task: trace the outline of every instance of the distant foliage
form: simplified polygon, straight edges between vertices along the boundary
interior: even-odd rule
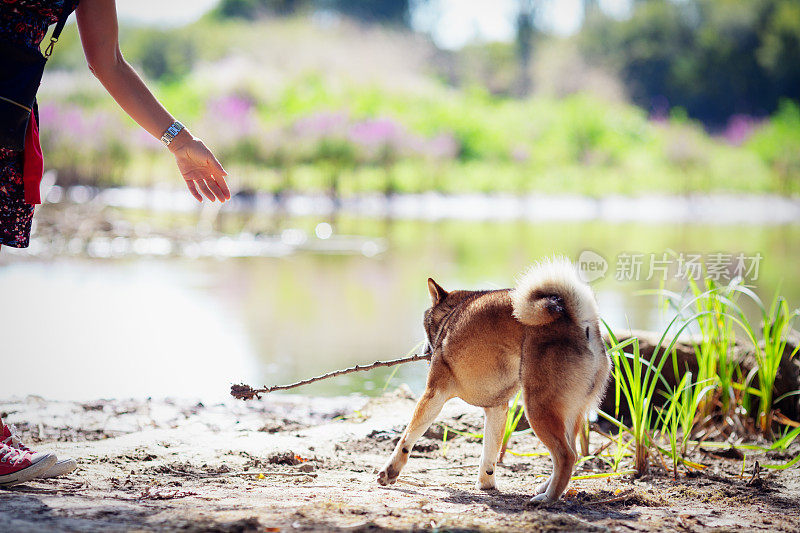
[[[771,120],[755,131],[747,143],[748,147],[757,153],[772,167],[779,182],[779,189],[784,192],[796,192],[800,187],[800,106],[796,103],[785,99],[781,104],[779,111],[773,116]]]
[[[724,126],[730,116],[737,114],[764,116],[775,111],[782,98],[800,99],[800,3],[795,0],[688,0],[680,2],[664,0],[634,2],[632,17],[621,22],[597,16],[590,19],[581,36],[584,51],[590,56],[605,61],[621,74],[635,102],[656,113],[678,105],[685,108],[691,116],[713,126]]]
[[[311,6],[312,2],[309,0],[222,0],[214,10],[214,14],[218,17],[223,18],[234,18],[247,19],[251,20],[260,16],[270,15],[285,16],[291,15],[296,13]]]
[[[51,104],[39,105],[41,127],[41,143],[46,149],[45,168],[57,169],[59,173],[59,181],[60,185],[83,184],[93,184],[116,185],[123,182],[124,174],[134,154],[140,155],[139,147],[148,142],[141,133],[131,131],[122,124],[119,114],[92,111],[75,106],[62,106]]]
[[[178,79],[189,73],[194,64],[196,53],[193,41],[184,34],[152,28],[148,28],[132,33],[130,38],[126,40],[126,54],[133,58],[144,74],[151,79],[168,81]]]
[[[725,191],[797,193],[800,188],[798,109],[788,102],[774,119],[746,123],[748,139],[736,137],[737,147],[722,137],[710,137],[699,124],[679,114],[655,121],[633,105],[607,102],[586,94],[559,99],[538,97],[523,101],[495,99],[483,92],[449,93],[447,98],[401,94],[357,87],[336,89],[314,78],[303,78],[269,94],[244,88],[228,93],[210,94],[197,84],[173,83],[162,86],[158,97],[208,143],[242,185],[255,190],[335,190],[337,194],[372,191],[392,192],[570,192],[593,195],[616,193]],[[80,101],[69,95],[60,103],[51,102],[41,113],[46,166],[101,184],[169,178],[175,171],[155,140],[137,140],[143,133],[130,121],[120,125],[121,114],[97,103]]]
[[[409,0],[222,0],[219,5],[215,8],[214,13],[218,18],[238,18],[251,20],[260,16],[287,16],[296,14],[303,11],[332,10],[364,22],[371,23],[407,24],[409,12]]]
[[[396,25],[407,25],[409,18],[409,0],[329,0],[326,2],[321,2],[321,5],[329,4],[332,9],[353,18],[366,22],[395,24]]]

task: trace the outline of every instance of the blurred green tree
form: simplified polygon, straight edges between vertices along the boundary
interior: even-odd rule
[[[409,0],[222,0],[214,11],[215,15],[222,18],[239,18],[250,19],[262,16],[290,16],[302,11],[321,9],[329,9],[367,23],[383,23],[399,25],[408,25],[410,5]]]
[[[233,18],[252,19],[261,16],[271,15],[282,16],[292,15],[301,10],[308,8],[313,2],[310,0],[222,0],[213,11],[213,14],[221,18]]]
[[[408,25],[410,5],[408,0],[333,0],[329,2],[320,2],[323,4],[330,3],[332,8],[336,11],[362,21],[370,23],[380,23],[396,25]]]
[[[180,78],[189,72],[194,65],[196,54],[194,43],[184,32],[170,32],[157,28],[143,28],[138,31],[125,33],[125,56],[131,61],[141,67],[142,71],[148,78],[166,81],[172,81]]]
[[[516,35],[518,70],[518,75],[516,91],[517,95],[521,97],[527,97],[531,91],[532,87],[529,69],[533,36],[534,32],[534,22],[535,4],[534,0],[519,0],[516,24]]]
[[[619,72],[635,102],[648,109],[664,105],[684,107],[691,116],[711,125],[723,125],[732,114],[766,115],[775,111],[781,98],[800,99],[800,3],[795,0],[684,0],[680,2],[668,0],[639,0],[633,4],[631,17],[623,22],[600,16],[588,19],[580,38],[584,51],[590,58],[604,61]]]

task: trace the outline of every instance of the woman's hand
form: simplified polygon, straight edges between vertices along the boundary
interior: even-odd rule
[[[183,177],[190,192],[198,201],[202,201],[201,193],[211,201],[219,200],[223,202],[231,198],[229,189],[224,178],[228,174],[202,141],[191,136],[186,130],[182,130],[170,143],[169,148],[175,157],[178,168]]]

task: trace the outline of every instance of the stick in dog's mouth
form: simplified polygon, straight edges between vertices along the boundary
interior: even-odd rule
[[[318,381],[334,377],[353,372],[371,370],[378,367],[386,367],[411,362],[423,360],[431,361],[432,351],[427,340],[417,344],[412,350],[408,352],[408,356],[396,359],[385,361],[377,361],[371,364],[365,365],[358,365],[345,369],[339,370],[286,385],[278,385],[256,389],[244,383],[231,385],[231,395],[235,398],[243,400],[260,399],[260,394],[269,393],[278,390],[285,390],[309,384]]]

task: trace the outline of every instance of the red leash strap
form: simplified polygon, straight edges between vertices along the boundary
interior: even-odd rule
[[[24,157],[23,177],[24,191],[24,199],[27,204],[41,204],[40,191],[40,185],[43,174],[43,156],[39,140],[39,131],[35,113],[31,113],[31,116],[26,134]]]

